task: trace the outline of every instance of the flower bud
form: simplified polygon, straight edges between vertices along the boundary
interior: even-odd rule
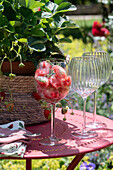
[[[24,67],[26,65],[21,62],[19,65],[19,67]]]
[[[16,75],[12,73],[9,74],[10,79],[16,78],[15,77]]]

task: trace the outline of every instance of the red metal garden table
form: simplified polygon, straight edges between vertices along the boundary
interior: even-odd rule
[[[74,131],[81,128],[82,124],[82,111],[80,111],[74,110],[74,115],[71,115],[72,110],[69,110],[66,114],[66,121],[63,121],[63,116],[60,109],[58,109],[56,113],[55,124],[55,133],[57,137],[60,137],[66,140],[68,142],[64,145],[58,146],[47,146],[41,145],[40,146],[39,141],[44,138],[48,138],[50,135],[50,121],[45,123],[39,124],[37,125],[27,126],[26,129],[34,133],[36,133],[40,132],[42,136],[32,138],[32,142],[28,145],[27,150],[25,154],[23,159],[26,159],[26,170],[31,170],[32,168],[32,159],[38,159],[55,158],[62,157],[75,156],[75,157],[68,167],[67,170],[72,170],[75,168],[86,153],[93,152],[100,149],[105,148],[113,144],[113,121],[109,119],[102,116],[97,115],[97,121],[99,121],[99,120],[107,125],[107,127],[103,129],[99,129],[95,131],[98,133],[98,136],[94,138],[90,139],[79,139],[75,138],[70,134]],[[92,114],[90,113],[86,113],[86,121],[88,122],[92,120]],[[7,159],[2,157],[1,157],[1,159]],[[19,159],[13,157],[12,159]],[[10,157],[6,158],[10,159]]]

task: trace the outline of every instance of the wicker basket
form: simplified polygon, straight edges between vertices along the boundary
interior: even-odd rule
[[[9,90],[11,90],[13,99],[14,107],[13,111],[8,111],[3,101],[1,104],[0,102],[2,110],[1,108],[0,120],[0,124],[6,123],[17,120],[21,120],[25,122],[26,125],[28,125],[40,123],[47,121],[48,121],[44,116],[44,111],[41,107],[41,105],[32,95],[32,94],[35,89],[34,81],[34,77],[32,76],[17,76],[13,79],[12,80],[8,77],[6,76],[2,76],[4,77],[0,77],[0,82],[2,86],[2,89],[5,91],[6,95],[5,101],[7,101],[9,99],[10,95]],[[9,89],[8,88],[9,87]]]

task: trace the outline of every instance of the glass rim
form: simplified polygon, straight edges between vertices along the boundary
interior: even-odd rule
[[[79,60],[84,61],[88,61],[88,59],[93,61],[94,60],[99,60],[99,58],[95,56],[96,57],[86,56],[81,56],[79,57],[74,57],[69,61],[74,60],[78,61],[76,60],[81,61]]]
[[[98,52],[94,51],[96,52],[85,52],[81,55],[84,56],[85,53],[86,55],[89,54],[94,55],[92,56],[97,55],[107,55],[108,53],[104,51],[96,51]]]
[[[50,61],[52,60],[53,61],[66,61],[66,59],[56,58],[43,58],[38,60],[40,61],[38,62],[43,61],[48,61],[46,60]]]

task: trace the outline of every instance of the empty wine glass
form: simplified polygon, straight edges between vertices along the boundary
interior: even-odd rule
[[[87,131],[86,128],[86,110],[85,112],[86,105],[86,101],[87,97],[97,89],[100,83],[101,77],[100,61],[99,58],[94,58],[87,56],[89,57],[74,57],[71,59],[68,67],[69,73],[72,79],[71,88],[83,98],[84,103],[83,116],[83,120],[82,129],[78,131],[73,132],[72,135],[78,138],[91,138],[97,136],[97,135],[98,134],[93,131]]]
[[[87,52],[83,53],[84,58],[86,55],[86,57],[89,56],[93,58],[94,57],[98,57],[100,60],[101,64],[102,68],[101,66],[102,72],[102,79],[101,79],[99,87],[106,83],[108,80],[110,76],[112,68],[112,63],[109,55],[108,54],[108,53],[101,51],[97,51],[99,52]],[[100,121],[97,121],[96,118],[96,103],[97,89],[94,93],[94,105],[93,118],[93,122],[90,122],[86,124],[86,127],[93,128],[102,128],[106,127],[106,124]]]
[[[56,103],[62,99],[67,95],[69,91],[69,87],[71,84],[71,77],[67,75],[66,70],[66,61],[62,59],[51,58],[49,59],[40,60],[39,65],[38,63],[37,69],[35,73],[35,80],[36,88],[40,96],[45,100],[51,104],[51,134],[50,138],[47,138],[40,141],[41,144],[46,145],[52,146],[65,144],[67,142],[63,139],[56,138],[55,133],[55,107]]]

